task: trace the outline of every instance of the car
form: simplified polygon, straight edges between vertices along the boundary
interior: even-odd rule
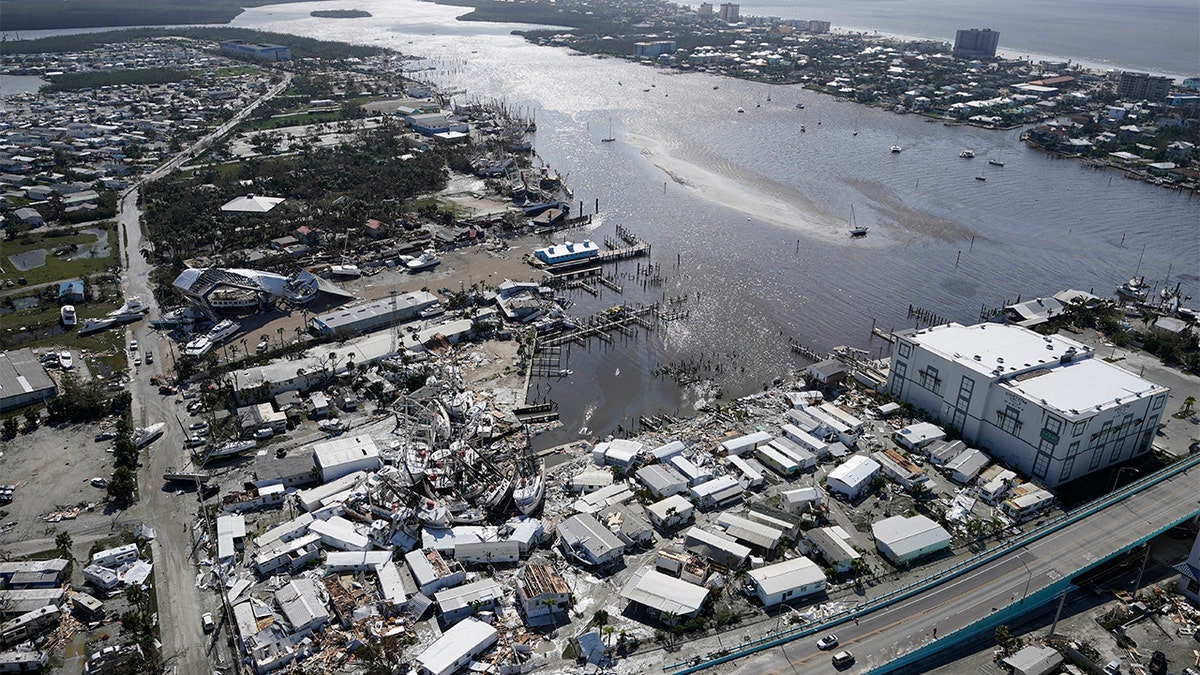
[[[268,427],[264,427],[266,428],[261,428],[255,431],[254,438],[259,439],[268,439],[273,437],[274,433],[272,429]]]
[[[215,629],[215,625],[212,613],[210,612],[205,612],[201,618],[202,626],[205,633],[211,632]]]
[[[183,394],[183,399],[188,400],[195,399],[199,397],[199,393],[194,391],[188,391]]]
[[[145,353],[145,361],[148,365],[153,363],[154,359],[154,354],[152,350],[147,350]]]
[[[1200,675],[1200,672],[1195,669],[1191,667],[1186,667],[1181,670],[1181,675]]]
[[[139,348],[139,344],[137,338],[131,340],[129,348],[130,351],[137,351]]]
[[[123,384],[119,382],[111,382],[106,385],[106,389],[110,391],[123,391],[125,388]]]
[[[140,366],[142,363],[142,358],[140,354],[138,354],[137,356],[136,354],[134,361],[135,365]]]
[[[1150,675],[1166,675],[1168,669],[1168,665],[1165,653],[1157,650],[1153,652],[1153,653],[1149,663],[1149,669]]]
[[[199,422],[193,423],[189,425],[188,429],[194,431],[204,429],[206,429],[208,426],[207,422],[201,421]]]
[[[269,344],[267,340],[262,340],[257,344],[256,349],[257,352],[265,352],[269,348]]]
[[[189,448],[193,448],[198,447],[204,445],[206,441],[202,438],[198,436],[190,436],[185,442],[185,447]]]
[[[93,477],[90,481],[91,485],[98,488],[105,488],[107,484],[106,480],[101,477]]]
[[[816,646],[822,651],[830,649],[837,646],[839,643],[839,638],[834,634],[829,634],[819,639]]]
[[[95,442],[101,442],[114,439],[116,438],[116,433],[112,431],[103,431],[95,436],[94,439]]]
[[[1104,675],[1117,675],[1120,671],[1120,663],[1114,660],[1109,662],[1104,666],[1103,671]]]
[[[842,651],[833,655],[832,660],[832,665],[836,668],[842,668],[854,662],[855,658],[851,652],[847,651]]]
[[[202,402],[198,400],[194,400],[188,404],[187,408],[187,412],[192,413],[196,412],[198,410],[203,406]]]

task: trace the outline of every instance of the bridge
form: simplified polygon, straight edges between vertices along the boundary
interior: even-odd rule
[[[874,675],[895,671],[1054,600],[1073,585],[1071,580],[1200,514],[1200,455],[1194,455],[1065,515],[1045,523],[998,548],[975,557],[908,588],[900,589],[818,624],[810,624],[745,645],[729,653],[664,667],[675,675],[684,675],[760,653],[734,672],[744,675],[784,675],[788,673],[855,673]],[[829,653],[817,650],[815,636],[835,629],[841,641],[840,649],[852,650],[857,659],[851,668],[839,671],[832,666]]]

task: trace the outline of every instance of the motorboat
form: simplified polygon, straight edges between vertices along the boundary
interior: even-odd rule
[[[295,304],[304,304],[315,298],[319,290],[319,282],[316,276],[306,270],[302,270],[286,280],[283,290],[283,295],[286,300]]]
[[[960,158],[975,158],[975,153],[971,150],[967,149],[960,152],[959,155]]]
[[[212,349],[214,345],[207,335],[203,335],[187,342],[184,347],[183,353],[188,356],[193,357],[198,357],[202,356]]]
[[[745,112],[744,108],[740,107],[738,107],[736,112],[739,113],[743,113]]]
[[[75,326],[77,322],[77,316],[75,306],[67,304],[61,307],[60,312],[61,321],[64,326],[69,328]]]
[[[126,299],[123,305],[118,309],[108,313],[107,317],[117,322],[125,322],[140,320],[145,314],[149,312],[149,308],[142,303],[138,297],[134,296]]]
[[[1004,167],[1005,166],[1004,162],[996,159],[989,159],[988,162],[989,165],[1000,167]]]
[[[987,180],[986,176],[980,175],[975,176],[976,181],[985,181]]]
[[[1140,302],[1145,301],[1148,294],[1149,286],[1145,283],[1144,276],[1140,277],[1134,277],[1125,282],[1117,288],[1117,293],[1120,297]]]
[[[891,146],[891,152],[894,153],[901,153],[903,149],[900,145],[896,144],[896,145]]]
[[[60,367],[65,370],[69,370],[74,368],[73,358],[70,350],[63,350],[58,352],[58,356]]]
[[[161,422],[145,427],[135,428],[132,435],[132,440],[136,449],[145,446],[162,436],[165,430],[166,424]]]
[[[231,320],[222,320],[213,327],[206,336],[216,345],[224,341],[236,333],[241,325]]]
[[[798,109],[803,109],[805,108],[805,104],[803,103],[796,103],[795,107]]]
[[[427,250],[418,257],[406,263],[406,266],[409,271],[420,271],[434,267],[440,263],[440,261],[432,250]]]
[[[93,318],[85,320],[79,330],[79,334],[84,335],[101,331],[106,329],[117,323],[114,319],[108,318],[98,319]]]

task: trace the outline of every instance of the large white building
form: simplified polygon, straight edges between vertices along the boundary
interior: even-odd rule
[[[808,596],[824,591],[827,579],[821,568],[806,557],[800,557],[746,572],[749,583],[764,606],[769,607],[794,599]]]
[[[1094,357],[1092,348],[1061,336],[1045,336],[1018,326],[990,323],[968,326],[952,323],[897,336],[889,373],[888,391],[957,432],[964,440],[1050,488],[1148,452],[1165,408],[1169,390]]]

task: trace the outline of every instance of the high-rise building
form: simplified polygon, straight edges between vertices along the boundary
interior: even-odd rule
[[[829,32],[831,25],[829,21],[813,20],[808,21],[808,31],[812,33],[824,34]]]
[[[999,32],[988,28],[982,29],[971,29],[957,30],[955,43],[953,49],[953,55],[958,58],[977,59],[990,59],[995,57],[999,39]]]
[[[711,19],[713,15],[713,4],[706,2],[699,5],[698,15],[700,19],[705,20]]]
[[[735,23],[739,22],[740,4],[724,3],[719,6],[719,18],[727,23]]]
[[[1174,82],[1173,78],[1162,76],[1152,76],[1147,73],[1131,72],[1121,72],[1118,83],[1117,90],[1118,96],[1123,99],[1138,101],[1144,100],[1149,101],[1160,101],[1165,98]]]
[[[1023,327],[993,323],[965,326],[952,323],[898,335],[889,370],[888,393],[922,411],[996,459],[1051,488],[1149,452],[1170,391],[1096,357],[1093,348],[1062,336],[1044,336]]]

